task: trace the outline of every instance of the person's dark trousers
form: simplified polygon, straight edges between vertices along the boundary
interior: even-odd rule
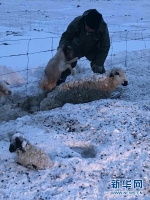
[[[67,77],[68,76],[72,73],[71,72],[69,68],[67,69],[66,70],[62,72],[61,76],[58,80],[56,85],[58,86],[59,85],[64,82],[65,82],[65,81]],[[77,62],[78,61],[71,63],[71,67],[74,68],[76,66]]]

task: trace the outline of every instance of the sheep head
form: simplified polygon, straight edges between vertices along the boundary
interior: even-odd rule
[[[39,86],[43,91],[47,90],[51,90],[50,91],[56,87],[56,86],[57,79],[55,79],[55,76],[50,82],[47,78],[45,74],[44,77],[40,80],[39,85]]]
[[[123,70],[120,68],[113,68],[110,73],[109,76],[109,77],[114,78],[112,79],[118,83],[118,85],[120,85],[127,86],[128,84],[128,83],[124,70]]]
[[[26,147],[28,143],[28,142],[24,137],[22,134],[18,133],[15,134],[11,137],[10,142],[9,150],[12,154],[12,152],[17,152],[18,150],[24,152],[26,151]]]
[[[11,91],[8,85],[10,85],[7,81],[1,80],[0,81],[0,95],[3,96],[7,95],[11,95],[12,92]]]

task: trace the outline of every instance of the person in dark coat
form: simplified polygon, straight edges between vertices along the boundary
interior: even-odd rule
[[[60,39],[58,48],[61,48],[63,51],[66,47],[72,51],[73,57],[78,57],[79,59],[83,57],[86,57],[91,63],[91,69],[92,69],[94,73],[98,73],[102,74],[105,73],[104,63],[108,54],[110,47],[110,43],[109,32],[107,26],[107,25],[104,21],[102,15],[95,9],[90,9],[86,11],[85,11],[82,16],[79,16],[74,19],[69,25],[66,30],[62,35]],[[62,74],[60,78],[57,82],[57,85],[62,84],[60,83],[65,82],[67,76],[71,74],[70,69],[66,69]],[[76,62],[72,64],[73,69],[76,66],[77,62]]]

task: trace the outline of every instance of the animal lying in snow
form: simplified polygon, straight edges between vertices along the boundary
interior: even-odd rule
[[[72,63],[78,60],[78,58],[76,57],[73,59],[69,61],[67,61],[66,57],[62,49],[59,48],[56,53],[54,57],[49,61],[45,69],[45,73],[43,78],[41,79],[39,84],[41,89],[44,90],[51,90],[56,87],[57,80],[60,78],[62,72],[66,70],[68,67],[71,71],[71,74],[74,75],[74,72],[71,66],[71,62]]]
[[[43,150],[39,149],[31,144],[27,139],[25,139],[23,135],[19,133],[17,133],[13,135],[10,140],[10,144],[9,151],[12,152],[16,152],[18,157],[18,161],[17,162],[25,167],[32,169],[41,170],[39,169],[44,169],[52,167],[53,164],[50,158]]]
[[[75,104],[80,103],[84,103],[100,99],[108,98],[111,96],[111,92],[116,89],[119,85],[127,86],[128,84],[125,73],[122,69],[118,68],[113,68],[107,77],[103,78],[103,79],[96,74],[89,78],[84,80],[78,80],[66,83],[64,83],[55,88],[55,90],[54,90],[48,94],[47,98],[44,99],[40,104],[40,110],[48,110],[59,107],[63,106],[66,103],[71,103]]]
[[[9,83],[3,80],[0,80],[0,100],[2,97],[3,96],[11,95],[12,92],[11,91],[8,85],[9,85]]]

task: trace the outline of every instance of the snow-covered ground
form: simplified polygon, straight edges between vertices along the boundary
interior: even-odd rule
[[[135,200],[150,200],[150,194],[150,83],[150,13],[149,15],[150,4],[149,0],[128,0],[124,1],[116,0],[105,1],[67,0],[42,0],[21,0],[17,1],[9,0],[1,0],[0,6],[0,79],[4,79],[11,83],[12,97],[7,97],[1,100],[0,105],[0,191],[0,199],[11,200],[17,199],[22,200],[28,199],[31,200],[79,200],[83,199],[90,200],[122,200],[126,199]],[[30,114],[25,110],[18,109],[14,115],[12,112],[14,104],[29,95],[41,95],[42,93],[38,86],[38,81],[43,73],[44,67],[50,58],[55,53],[61,34],[66,28],[69,22],[75,17],[90,8],[95,8],[102,13],[110,31],[111,45],[110,52],[105,64],[106,71],[110,70],[114,66],[120,67],[125,70],[129,83],[127,87],[120,86],[112,93],[112,98],[94,101],[89,103],[72,105],[68,103],[62,107],[47,111],[41,111]],[[12,132],[21,132],[32,143],[43,149],[49,154],[52,159],[54,164],[51,169],[35,171],[30,170],[21,166],[16,163],[16,155],[9,152],[9,138]],[[87,60],[83,58],[77,64],[75,77],[68,77],[67,81],[71,81],[77,78],[84,78],[93,73],[90,68],[90,64]]]

